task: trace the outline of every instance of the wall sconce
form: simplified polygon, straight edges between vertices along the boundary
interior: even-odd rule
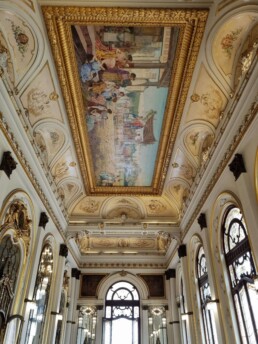
[[[209,300],[206,304],[206,309],[209,310],[215,310],[216,308],[216,304],[219,303],[219,300],[217,299],[213,300]]]

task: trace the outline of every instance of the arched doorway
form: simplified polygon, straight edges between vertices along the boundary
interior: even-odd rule
[[[120,281],[113,284],[109,289],[106,295],[105,304],[105,316],[103,320],[103,344],[121,344],[122,341],[125,344],[140,344],[140,305],[139,294],[135,286],[128,282],[124,281]]]

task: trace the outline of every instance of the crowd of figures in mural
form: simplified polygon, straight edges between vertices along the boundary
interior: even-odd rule
[[[72,26],[72,31],[84,103],[86,123],[93,161],[96,184],[100,186],[147,186],[151,185],[162,124],[166,103],[171,72],[168,62],[169,49],[164,49],[164,38],[170,40],[172,28],[132,27],[83,26]]]

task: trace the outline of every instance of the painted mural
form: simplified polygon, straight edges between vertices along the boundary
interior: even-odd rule
[[[94,173],[97,186],[151,186],[155,168],[155,164],[161,133],[171,75],[173,53],[176,48],[176,43],[171,47],[172,38],[175,43],[179,32],[176,28],[148,27],[89,26],[72,25],[72,33],[85,111],[85,120],[93,164]]]

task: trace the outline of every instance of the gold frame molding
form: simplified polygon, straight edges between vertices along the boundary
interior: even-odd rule
[[[164,184],[186,99],[193,72],[200,46],[209,10],[171,9],[148,9],[126,8],[95,8],[73,7],[42,6],[43,13],[54,57],[74,141],[85,188],[88,195],[126,194],[149,195],[162,195]],[[75,24],[99,25],[140,26],[180,27],[179,41],[176,52],[172,73],[172,82],[168,93],[166,111],[163,122],[161,135],[154,172],[152,185],[147,187],[128,187],[120,186],[114,187],[104,186],[96,186],[93,173],[92,160],[90,152],[84,115],[79,76],[74,72],[77,68],[72,39],[71,28]]]
[[[256,195],[256,199],[258,203],[258,148],[256,149],[255,164],[254,175],[255,179],[255,183]]]

